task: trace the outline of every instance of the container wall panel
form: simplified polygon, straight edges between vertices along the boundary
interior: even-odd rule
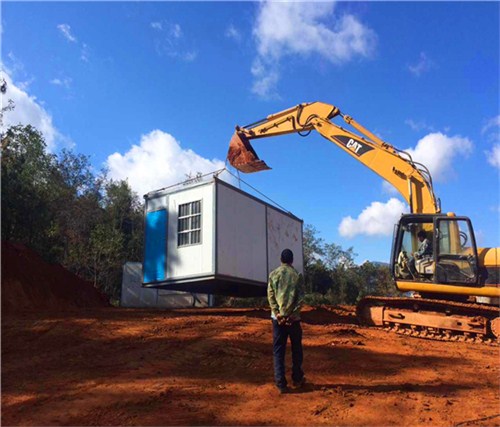
[[[168,216],[169,220],[167,250],[168,254],[167,261],[167,275],[169,280],[193,276],[203,276],[214,272],[214,231],[213,227],[214,217],[214,183],[191,188],[184,191],[170,194],[168,198]],[[192,232],[190,236],[185,235],[186,240],[196,237],[196,243],[192,244],[180,241],[179,233],[183,230],[196,230],[200,231]],[[193,215],[188,205],[200,202],[199,212],[201,215]],[[179,221],[179,216],[186,218]]]
[[[267,206],[267,246],[269,271],[271,271],[280,265],[280,256],[282,251],[287,248],[293,251],[294,257],[294,261],[293,266],[301,273],[303,273],[303,258],[302,235],[302,222],[296,219],[290,217],[275,209]]]
[[[237,191],[222,184],[217,183],[217,273],[237,278],[261,282],[267,282],[266,228],[266,222],[265,205]]]
[[[121,299],[120,305],[123,307],[155,307],[157,303],[157,289],[143,288],[141,284],[142,268],[142,263],[127,262],[123,267]]]
[[[211,303],[211,296],[204,294],[198,294],[176,291],[142,287],[141,281],[142,271],[142,264],[135,262],[127,262],[123,267],[121,299],[120,305],[123,307],[148,308],[174,308],[197,307],[208,307]]]

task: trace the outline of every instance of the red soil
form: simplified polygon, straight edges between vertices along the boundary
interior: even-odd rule
[[[234,425],[449,426],[491,426],[500,424],[499,373],[498,347],[423,340],[358,326],[345,310],[307,309],[303,320],[305,368],[308,383],[304,389],[280,397],[273,384],[271,326],[267,311],[239,309],[137,310],[104,308],[68,313],[26,313],[2,321],[2,425]],[[290,353],[288,349],[287,361],[290,374]]]
[[[273,384],[271,321],[267,310],[233,309],[135,310],[110,308],[89,308],[105,305],[95,289],[58,266],[47,265],[34,253],[18,246],[2,245],[2,327],[1,368],[2,376],[1,425],[227,425],[454,426],[500,426],[499,370],[499,347],[455,342],[426,341],[357,325],[352,307],[305,309],[303,317],[306,387],[280,396]],[[290,373],[290,350],[286,359]]]
[[[96,290],[92,284],[81,279],[59,265],[46,263],[38,254],[22,245],[8,242],[2,242],[1,265],[2,311],[3,315],[22,310],[40,309],[65,310],[77,307],[84,308],[108,306],[105,298]]]

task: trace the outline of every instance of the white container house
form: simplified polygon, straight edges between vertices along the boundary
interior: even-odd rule
[[[202,293],[241,296],[266,296],[268,274],[280,264],[280,254],[283,249],[288,248],[294,252],[294,268],[303,273],[302,220],[255,197],[217,178],[203,182],[192,182],[148,193],[145,197],[145,246],[143,268],[143,286]]]

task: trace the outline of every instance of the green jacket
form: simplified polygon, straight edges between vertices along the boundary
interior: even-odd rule
[[[293,320],[300,320],[300,311],[303,304],[304,296],[304,282],[302,274],[298,273],[291,265],[283,264],[269,274],[269,278],[267,291],[268,295],[268,299],[271,309],[273,319],[279,314],[285,317],[289,317]]]

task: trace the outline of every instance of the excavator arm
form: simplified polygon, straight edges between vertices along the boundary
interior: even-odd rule
[[[293,133],[298,133],[304,136],[313,130],[319,132],[322,136],[359,161],[393,185],[402,195],[409,205],[412,213],[440,213],[440,205],[433,192],[431,175],[425,166],[413,161],[409,154],[396,148],[385,142],[361,125],[349,116],[345,115],[335,106],[318,102],[302,104],[269,116],[262,120],[244,127],[237,126],[231,141],[227,157],[231,165],[241,171],[247,173],[270,169],[265,162],[259,159],[250,142],[254,139],[269,137]],[[334,123],[330,120],[339,115],[345,122],[364,136],[361,136]]]

